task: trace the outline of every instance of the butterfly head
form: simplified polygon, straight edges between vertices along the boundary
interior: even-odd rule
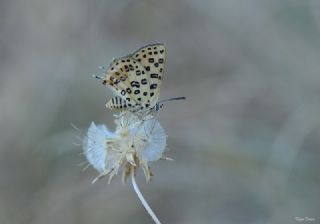
[[[157,111],[158,111],[163,108],[163,103],[156,103],[155,107],[154,105],[154,110]]]
[[[164,102],[171,101],[181,100],[185,100],[187,98],[185,97],[173,97],[175,98],[171,98],[163,100],[160,101],[155,104],[154,109],[156,111],[158,111],[163,108]]]

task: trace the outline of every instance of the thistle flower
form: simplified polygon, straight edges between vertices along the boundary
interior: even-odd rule
[[[84,154],[89,162],[100,174],[92,181],[94,182],[104,176],[109,175],[109,183],[116,174],[122,169],[122,181],[124,182],[131,172],[133,176],[136,169],[140,166],[143,170],[147,181],[150,181],[152,175],[148,163],[154,161],[161,159],[170,159],[163,156],[163,153],[166,147],[166,135],[163,129],[157,120],[155,120],[153,116],[149,115],[143,119],[140,119],[132,113],[127,111],[116,117],[115,121],[116,127],[116,131],[114,132],[109,131],[105,125],[97,125],[92,122],[89,128],[86,136],[83,141],[83,148]]]

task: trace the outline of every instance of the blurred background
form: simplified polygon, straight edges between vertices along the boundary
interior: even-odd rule
[[[186,1],[126,0],[122,1],[46,0],[0,1],[0,224],[51,223],[83,224],[88,223],[153,223],[135,195],[130,182],[122,186],[120,175],[108,186],[106,179],[90,184],[98,173],[91,167],[84,173],[78,165],[86,159],[80,154],[82,146],[75,146],[84,135],[91,122],[107,124],[110,129],[114,128],[112,113],[104,108],[105,101],[112,96],[112,92],[88,74],[101,74],[98,65],[109,65],[113,57],[123,56],[149,43],[162,42],[167,45],[167,61],[160,99],[186,95],[187,101],[168,102],[158,118],[167,133],[169,150],[166,155],[175,159],[175,162],[160,161],[150,164],[156,178],[148,185],[141,171],[137,178],[144,195],[163,223],[217,223],[221,224],[242,223],[300,223],[295,219],[307,217],[315,220],[302,222],[319,223],[320,193],[319,160],[320,132],[320,3],[315,0],[278,0],[264,1],[248,0]],[[81,131],[73,129],[71,124],[77,126]]]

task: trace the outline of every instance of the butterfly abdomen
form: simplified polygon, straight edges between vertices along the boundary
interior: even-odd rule
[[[105,104],[106,107],[110,109],[123,110],[135,111],[140,108],[141,108],[141,105],[134,102],[129,102],[125,100],[121,97],[119,96],[115,96],[117,97],[114,97]]]
[[[127,109],[129,106],[125,100],[124,100],[120,97],[117,96],[111,99],[111,100],[107,102],[105,106],[108,108],[112,109],[116,109],[120,110]]]

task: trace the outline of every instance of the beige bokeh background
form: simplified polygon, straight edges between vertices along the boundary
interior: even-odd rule
[[[114,129],[112,113],[104,108],[104,102],[112,96],[111,92],[98,81],[91,78],[89,74],[100,74],[98,65],[108,65],[113,57],[123,56],[148,43],[163,42],[167,45],[168,57],[161,93],[161,99],[177,96],[187,96],[187,101],[167,103],[161,113],[159,119],[168,136],[169,151],[167,155],[174,158],[175,162],[162,161],[151,164],[155,177],[150,184],[146,184],[141,171],[138,176],[139,186],[163,223],[217,223],[222,224],[247,223],[298,223],[294,217],[306,217],[315,218],[314,224],[319,222],[320,194],[319,184],[320,108],[320,3],[314,0],[276,0],[266,1],[244,0],[193,1],[171,0],[82,1],[17,0],[0,2],[0,224],[49,223],[83,224],[88,223],[152,223],[133,191],[130,182],[122,186],[119,176],[108,186],[106,178],[91,186],[91,180],[98,174],[91,167],[84,173],[77,165],[85,160],[80,154],[82,148],[74,146],[73,142],[79,142],[76,136],[82,137],[91,122],[104,123]],[[80,128],[82,132],[72,129],[71,123]]]

